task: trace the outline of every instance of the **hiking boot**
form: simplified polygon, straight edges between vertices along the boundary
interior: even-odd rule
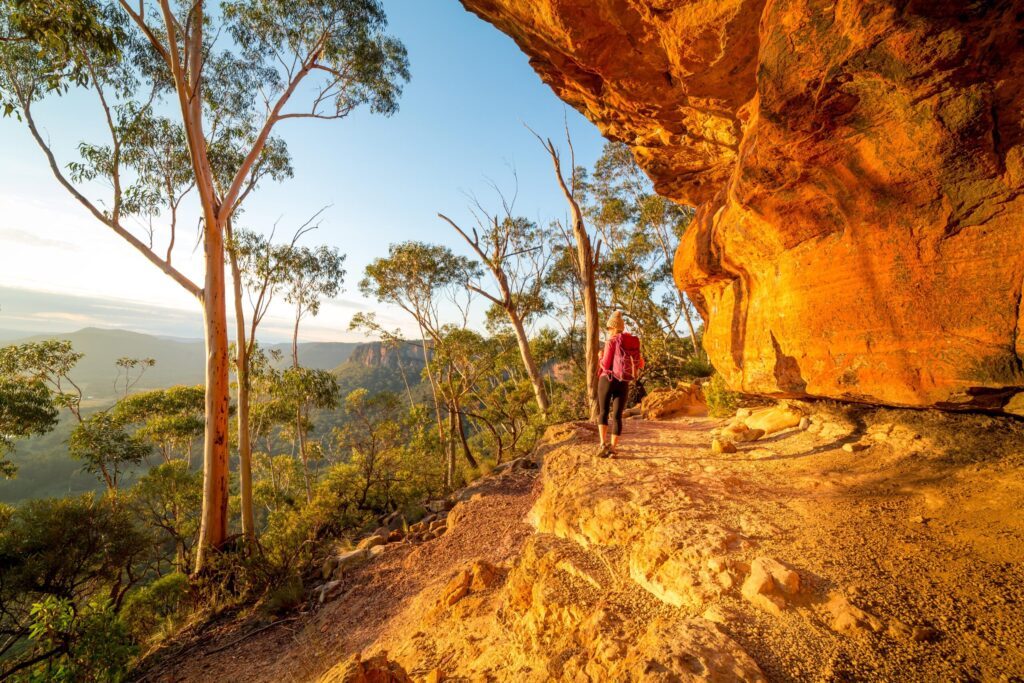
[[[595,456],[599,458],[605,458],[609,456],[610,450],[610,446],[606,444],[600,444],[595,452]]]

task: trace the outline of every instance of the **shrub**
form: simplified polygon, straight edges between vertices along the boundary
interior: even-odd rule
[[[738,401],[738,394],[728,389],[722,376],[716,372],[704,386],[704,393],[710,415],[716,417],[724,417],[735,413]]]
[[[297,609],[305,600],[305,588],[300,577],[293,575],[276,587],[270,590],[263,604],[263,610],[272,615],[279,615]]]
[[[692,356],[681,363],[679,370],[683,379],[695,379],[709,377],[715,375],[715,370],[706,357],[700,356]]]
[[[32,606],[29,634],[34,649],[53,654],[26,670],[25,680],[62,682],[119,681],[123,679],[131,659],[136,655],[136,648],[125,625],[118,617],[108,600],[94,600],[77,610],[69,600],[50,595]]]
[[[155,633],[160,627],[182,615],[190,606],[190,587],[188,577],[184,574],[176,572],[161,577],[152,583],[133,592],[126,598],[122,612],[122,618],[135,637],[141,641]]]

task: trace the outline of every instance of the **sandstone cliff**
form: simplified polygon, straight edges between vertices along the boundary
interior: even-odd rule
[[[399,346],[387,345],[381,342],[372,342],[357,345],[348,359],[349,363],[373,369],[382,368],[397,370],[401,367],[409,371],[417,373],[421,371],[424,365],[423,357],[421,348],[413,344],[403,344]]]
[[[705,345],[716,367],[736,389],[785,396],[811,395],[913,406],[980,407],[1024,414],[1024,309],[1022,305],[1024,221],[1024,3],[1019,1],[871,0],[461,0],[466,7],[511,36],[530,57],[534,68],[559,96],[593,120],[607,136],[627,142],[662,194],[700,209],[676,256],[675,278],[699,306],[706,322]]]

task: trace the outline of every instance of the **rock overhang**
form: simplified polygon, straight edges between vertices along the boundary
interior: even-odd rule
[[[819,396],[898,405],[1014,411],[1024,387],[1024,322],[1020,296],[1024,279],[1024,107],[1024,4],[1020,2],[741,0],[462,0],[465,6],[512,37],[556,94],[594,121],[606,136],[626,142],[661,194],[699,209],[675,257],[675,279],[697,304],[705,320],[705,348],[732,387],[773,396]]]

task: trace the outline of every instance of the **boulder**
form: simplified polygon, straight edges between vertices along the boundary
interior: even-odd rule
[[[382,534],[377,534],[369,536],[363,539],[357,544],[356,549],[359,550],[369,549],[387,543],[387,533]]]
[[[752,429],[748,428],[743,430],[738,431],[733,437],[736,442],[741,443],[757,441],[759,439],[766,433],[761,429]]]
[[[382,524],[387,527],[389,531],[401,529],[404,526],[405,520],[400,511],[395,511],[382,518]]]
[[[642,416],[646,419],[663,419],[682,415],[697,416],[707,415],[707,406],[701,389],[698,384],[681,383],[672,389],[662,389],[654,390],[647,394],[641,403],[640,408]]]
[[[711,448],[712,452],[716,454],[733,453],[737,452],[736,446],[730,441],[724,439],[714,438],[712,441]]]
[[[434,500],[428,501],[425,505],[426,509],[435,514],[444,511],[450,510],[454,505],[453,501],[446,499],[440,499],[438,500]]]
[[[767,435],[799,426],[804,417],[803,413],[782,405],[757,410],[743,420],[749,429],[760,429]]]
[[[402,666],[388,658],[387,652],[381,652],[364,661],[359,653],[348,660],[337,665],[331,669],[319,679],[323,683],[413,683],[414,679],[406,672]]]
[[[832,618],[830,625],[835,632],[851,634],[877,633],[882,631],[884,627],[883,623],[876,617],[850,603],[844,595],[835,594],[825,606]]]
[[[470,587],[472,591],[480,591],[488,589],[497,584],[500,578],[500,570],[492,564],[484,560],[477,560],[470,566],[471,580]]]
[[[335,598],[340,592],[343,585],[343,582],[339,580],[333,580],[325,583],[318,590],[318,603],[322,604]]]
[[[370,553],[367,548],[353,550],[339,554],[334,557],[333,569],[331,575],[338,577],[342,576],[348,571],[360,565],[370,557]]]
[[[553,92],[592,120],[607,138],[626,142],[660,194],[698,209],[675,254],[674,275],[704,318],[703,343],[711,361],[733,389],[781,397],[818,396],[896,405],[1002,410],[1024,387],[1024,309],[1021,305],[1024,259],[1024,135],[1019,134],[1024,93],[1018,55],[1024,18],[1017,3],[850,0],[845,3],[808,3],[800,0],[693,2],[598,0],[461,0],[465,6],[512,37]]]
[[[387,538],[387,543],[393,543],[402,541],[405,535],[399,530],[395,530],[390,532]]]
[[[799,593],[801,586],[799,575],[778,561],[768,557],[760,556],[752,562],[750,572],[741,589],[742,596],[753,604],[774,614],[780,614],[789,604],[793,597]]]
[[[471,570],[467,568],[462,570],[458,573],[448,582],[443,590],[438,604],[443,607],[449,607],[455,604],[469,593],[473,578]]]

